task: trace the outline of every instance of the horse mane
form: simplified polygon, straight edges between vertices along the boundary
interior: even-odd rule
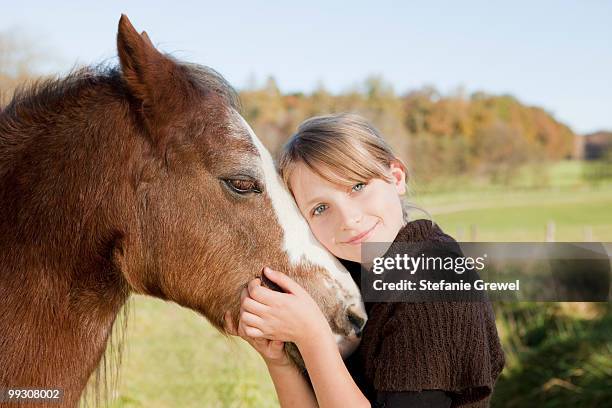
[[[217,94],[227,106],[229,106],[240,112],[241,110],[241,106],[238,93],[236,91],[223,77],[223,76],[213,69],[209,67],[192,63],[184,62],[176,63],[185,68],[190,75],[190,77],[197,81],[199,87]]]
[[[65,77],[42,77],[20,84],[15,90],[11,99],[4,107],[0,106],[0,131],[3,130],[2,121],[7,120],[14,122],[19,120],[18,118],[38,117],[51,111],[60,103],[68,103],[78,98],[84,92],[88,92],[100,85],[108,85],[115,89],[121,89],[127,94],[127,90],[119,67],[104,63],[92,66],[78,67],[71,69]],[[204,91],[213,92],[218,95],[225,104],[240,112],[241,108],[238,94],[232,86],[216,71],[209,67],[192,63],[175,61],[176,64],[184,68],[192,84]]]
[[[3,172],[19,151],[26,149],[34,133],[28,130],[33,124],[46,123],[52,118],[61,113],[62,107],[77,104],[80,96],[106,85],[120,90],[122,86],[121,74],[118,68],[102,64],[97,66],[89,66],[73,68],[65,77],[50,76],[35,78],[18,85],[9,101],[4,107],[0,107],[0,177],[4,176]]]
[[[65,77],[52,76],[35,78],[17,86],[10,101],[2,109],[2,113],[17,117],[17,113],[27,113],[34,114],[48,112],[52,107],[66,99],[70,100],[79,96],[83,90],[90,89],[94,86],[102,84],[120,84],[121,76],[119,69],[105,64],[94,66],[77,67],[70,70]]]
[[[127,334],[128,323],[132,318],[134,310],[133,303],[133,299],[128,298],[120,310],[113,324],[104,352],[98,365],[94,371],[90,376],[87,385],[83,391],[79,404],[82,408],[108,406],[117,396],[121,372],[120,368],[125,355],[125,346]]]

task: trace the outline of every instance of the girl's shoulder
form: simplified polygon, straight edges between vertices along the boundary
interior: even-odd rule
[[[455,240],[449,235],[444,232],[433,220],[425,219],[417,219],[409,222],[402,227],[397,236],[395,241],[398,242],[434,241],[445,242],[455,242]]]

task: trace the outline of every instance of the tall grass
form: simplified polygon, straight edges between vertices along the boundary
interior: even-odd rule
[[[496,319],[502,340],[507,361],[505,369],[496,386],[491,407],[536,407],[547,408],[570,407],[596,407],[611,406],[612,388],[612,309],[610,303],[589,304],[590,318],[584,318],[584,311],[572,314],[571,309],[585,305],[552,303],[496,304]]]

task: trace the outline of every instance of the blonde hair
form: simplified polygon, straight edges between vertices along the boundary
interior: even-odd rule
[[[390,166],[393,162],[399,163],[406,174],[406,181],[408,181],[408,173],[406,165],[395,154],[376,128],[361,116],[348,113],[337,114],[314,117],[306,120],[299,126],[297,131],[288,141],[283,148],[278,159],[278,170],[286,186],[292,191],[289,180],[294,169],[299,163],[303,163],[312,171],[331,183],[349,186],[376,178],[391,182],[388,172]],[[408,208],[415,208],[425,212],[431,220],[431,215],[426,211],[401,199],[404,216],[404,223],[409,221]]]

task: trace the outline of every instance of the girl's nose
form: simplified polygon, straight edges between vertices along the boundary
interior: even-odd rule
[[[346,230],[347,229],[352,229],[360,225],[362,218],[362,213],[359,209],[349,205],[339,209],[341,220],[342,229]]]

